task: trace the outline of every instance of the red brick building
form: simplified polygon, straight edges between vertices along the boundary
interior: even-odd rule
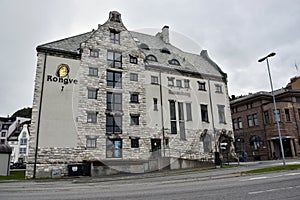
[[[281,156],[278,127],[274,117],[274,106],[271,92],[256,92],[258,93],[251,94],[237,98],[233,97],[230,103],[232,115],[234,133],[236,152],[241,155],[243,151],[248,152],[248,160],[265,160],[272,159],[273,155],[273,151],[280,158]],[[300,147],[299,143],[300,133],[300,77],[291,78],[291,82],[284,88],[274,91],[276,102],[277,110],[279,110],[280,118],[280,130],[282,137],[283,146],[285,157],[297,157],[300,153]]]

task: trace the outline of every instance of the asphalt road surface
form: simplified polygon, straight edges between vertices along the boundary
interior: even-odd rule
[[[180,200],[187,199],[203,199],[208,200],[212,199],[237,200],[235,199],[280,200],[300,200],[300,170],[284,171],[280,172],[251,175],[238,175],[230,174],[226,176],[213,176],[215,177],[204,176],[203,172],[192,173],[177,175],[160,176],[156,177],[130,178],[125,180],[115,179],[117,180],[87,179],[77,182],[71,180],[55,181],[38,181],[4,182],[0,183],[0,199],[6,200],[15,199],[29,200],[58,199],[126,199],[149,199],[153,200],[160,199],[176,199]]]

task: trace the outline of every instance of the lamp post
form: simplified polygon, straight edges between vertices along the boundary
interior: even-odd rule
[[[282,138],[280,130],[280,125],[279,121],[280,117],[278,115],[278,111],[276,106],[276,102],[273,87],[272,80],[270,70],[268,58],[276,55],[277,54],[273,52],[268,55],[258,60],[258,62],[263,62],[265,59],[267,63],[267,65],[269,77],[272,93],[274,108],[275,115],[275,119],[277,123],[278,134],[280,143],[281,152],[283,165],[285,166],[285,159],[283,147]]]

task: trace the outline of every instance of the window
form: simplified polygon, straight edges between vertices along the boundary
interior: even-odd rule
[[[215,88],[216,93],[222,93],[222,85],[217,84],[216,83]]]
[[[116,68],[122,68],[122,57],[121,53],[112,51],[107,51],[107,64],[109,67]]]
[[[138,81],[138,74],[134,73],[130,73],[130,81]]]
[[[107,95],[107,100],[106,102],[107,106],[107,110],[112,111],[122,111],[122,94],[120,93],[114,93],[108,92]]]
[[[180,64],[178,60],[174,59],[167,61],[170,63],[168,64],[180,66]]]
[[[0,144],[5,144],[5,139],[1,139],[0,142]]]
[[[205,84],[205,82],[199,82],[198,80],[198,90],[205,91],[206,91]]]
[[[95,89],[88,89],[88,99],[97,99],[97,91],[99,90]]]
[[[130,125],[139,125],[139,115],[130,115],[131,119]]]
[[[151,76],[151,84],[158,84],[158,77],[156,76]]]
[[[157,111],[158,109],[158,99],[157,98],[153,98],[153,100],[154,110]]]
[[[99,51],[97,50],[90,50],[90,56],[93,57],[99,57]]]
[[[232,110],[233,113],[237,113],[238,110],[237,107],[233,107]]]
[[[89,74],[87,75],[92,76],[98,76],[98,68],[89,67]]]
[[[254,126],[257,126],[258,124],[258,119],[257,114],[253,114],[253,118]]]
[[[298,109],[298,116],[300,120],[300,109]]]
[[[241,116],[239,119],[238,117],[238,126],[241,130],[243,127],[242,120]]]
[[[140,48],[146,50],[150,50],[149,46],[147,44],[143,43],[142,42],[139,46]]]
[[[22,155],[26,154],[26,148],[20,148],[20,152],[18,152]]]
[[[96,123],[97,121],[97,113],[95,112],[91,112],[87,113],[87,122],[90,123]]]
[[[174,86],[174,77],[168,77],[168,86]]]
[[[178,87],[182,87],[182,81],[180,80],[176,80],[176,86]]]
[[[289,109],[285,109],[285,113],[286,121],[291,121],[290,116],[290,114]]]
[[[118,32],[114,30],[110,30],[110,42],[116,44],[120,44],[120,32]]]
[[[185,79],[184,82],[184,88],[190,88],[190,84],[189,80]]]
[[[150,61],[154,61],[157,62],[157,58],[153,55],[148,55],[146,58],[146,60]]]
[[[1,137],[6,137],[6,132],[1,132]]]
[[[139,103],[139,94],[137,93],[131,93],[130,96],[130,102],[133,103]]]
[[[130,63],[137,64],[138,63],[138,59],[136,57],[130,56]]]
[[[250,138],[250,142],[249,140],[250,144],[251,150],[259,150],[262,146],[262,142],[260,137],[258,136],[251,136]]]
[[[223,105],[218,105],[218,111],[219,119],[219,123],[221,123],[225,124],[226,123],[225,114],[225,106]]]
[[[238,125],[238,119],[233,119],[233,129],[236,130],[239,128]]]
[[[207,105],[200,104],[202,105],[200,105],[201,109],[201,118],[203,122],[209,122],[208,117],[208,110]]]
[[[175,101],[174,100],[170,100],[169,102],[170,108],[170,113],[171,129],[171,133],[173,134],[177,134],[177,130],[176,117]]]
[[[191,103],[186,103],[186,111],[187,121],[192,121],[192,114]]]
[[[247,110],[248,109],[252,109],[253,107],[253,105],[254,104],[250,103],[246,105]]]
[[[27,145],[27,138],[21,138],[20,143],[20,145]]]
[[[107,139],[106,142],[106,157],[109,158],[121,158],[122,156],[122,140],[120,139]]]
[[[96,148],[96,138],[87,138],[86,145],[87,148]]]
[[[206,133],[203,139],[203,143],[204,153],[207,153],[211,152],[212,149],[211,144],[211,137],[207,134]]]
[[[122,74],[121,72],[107,71],[107,87],[114,88],[122,88]]]
[[[139,148],[139,139],[134,138],[134,140],[132,137],[131,142],[131,148]]]
[[[281,121],[280,116],[280,110],[277,109],[276,112],[274,109],[274,117],[276,123],[277,121],[280,122]]]
[[[250,115],[247,116],[248,126],[251,127],[253,126],[253,123],[252,116]]]
[[[121,134],[122,132],[122,116],[118,115],[113,115],[107,114],[106,117],[106,133],[109,134]]]
[[[163,53],[170,54],[172,53],[168,50],[170,49],[168,49],[164,47],[164,49],[163,47],[160,51]]]
[[[268,111],[264,111],[264,116],[265,122],[266,124],[270,124],[270,119]]]
[[[184,113],[183,103],[182,102],[178,102],[178,108],[179,124],[180,138],[181,140],[185,140],[186,139],[185,132],[185,128]]]

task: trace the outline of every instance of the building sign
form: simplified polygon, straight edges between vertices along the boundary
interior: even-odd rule
[[[66,64],[60,64],[57,68],[55,75],[47,75],[47,81],[50,82],[56,82],[66,84],[64,85],[71,84],[77,84],[78,82],[78,80],[77,79],[73,79],[69,77],[70,69],[70,67]]]
[[[176,95],[178,95],[190,97],[192,95],[190,93],[181,91],[173,91],[169,89],[169,94]]]

